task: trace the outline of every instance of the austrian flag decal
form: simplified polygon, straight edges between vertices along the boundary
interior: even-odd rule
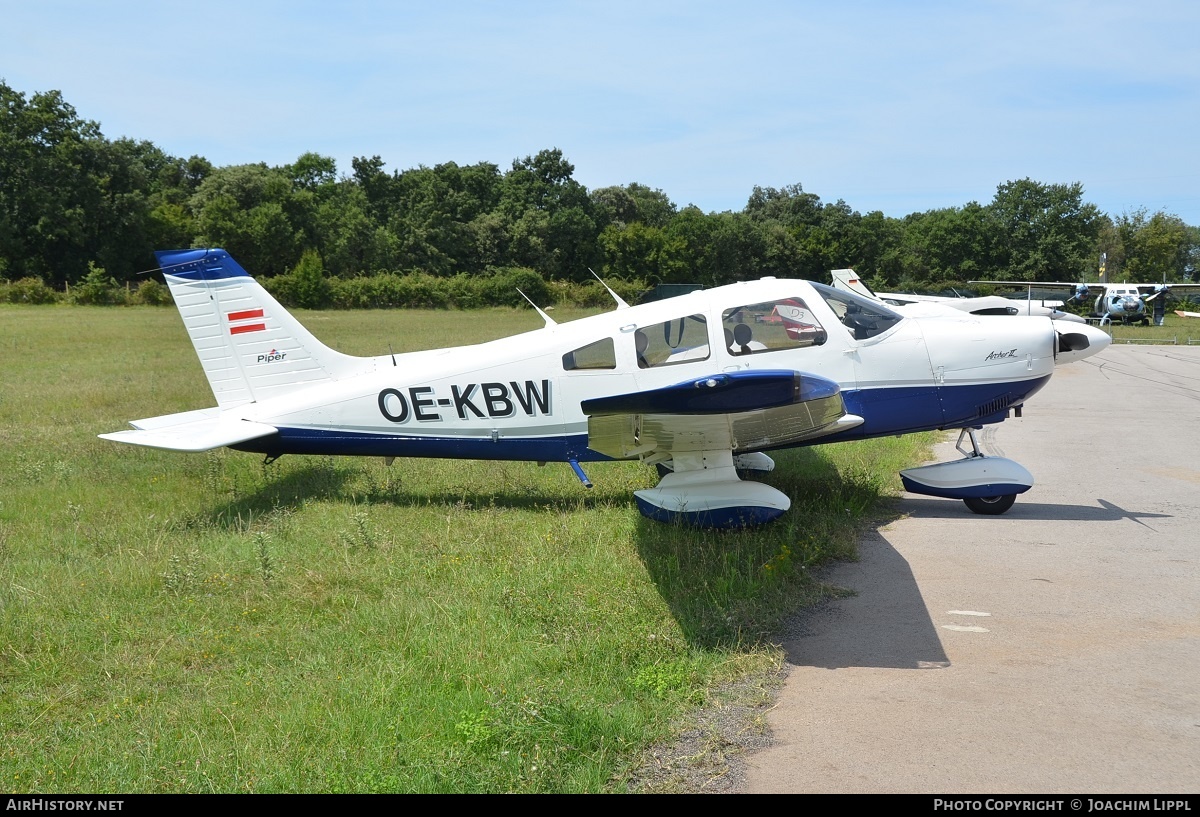
[[[249,332],[263,331],[267,328],[262,320],[264,316],[264,310],[260,308],[227,313],[227,319],[230,325],[230,335],[236,335]]]

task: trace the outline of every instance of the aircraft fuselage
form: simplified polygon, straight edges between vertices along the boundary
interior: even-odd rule
[[[287,453],[583,461],[612,458],[588,447],[588,418],[580,408],[585,401],[614,394],[651,390],[718,372],[791,369],[837,382],[848,412],[863,417],[863,424],[820,441],[851,439],[996,422],[1044,385],[1055,364],[1056,332],[1046,318],[960,316],[919,319],[872,313],[864,320],[874,327],[856,327],[843,309],[863,306],[843,293],[805,281],[765,280],[731,285],[557,325],[479,345],[372,358],[370,371],[275,398],[259,399],[240,408],[244,419],[277,426],[280,434],[235,446],[275,456]],[[810,323],[792,335],[772,321],[766,306],[802,302]],[[725,345],[724,330],[740,322],[766,341],[760,349]],[[654,362],[639,361],[637,333],[653,333]],[[277,356],[249,364],[264,370],[287,361]]]

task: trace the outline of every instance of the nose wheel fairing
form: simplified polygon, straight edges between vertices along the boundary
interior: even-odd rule
[[[974,428],[961,429],[958,448],[966,456],[962,459],[904,470],[900,474],[905,490],[912,493],[963,500],[975,513],[992,514],[1002,513],[1012,506],[1012,498],[1029,490],[1035,483],[1030,472],[1018,463],[1007,458],[986,456],[980,452]],[[970,451],[963,450],[964,437],[969,437],[972,447]]]
[[[1022,493],[1032,488],[1033,476],[1020,464],[1006,458],[981,456],[900,471],[900,476],[907,492],[955,499],[982,498]]]

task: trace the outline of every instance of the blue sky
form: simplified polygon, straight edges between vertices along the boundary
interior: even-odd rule
[[[0,78],[24,94],[58,89],[81,117],[99,122],[105,136],[149,140],[174,156],[202,155],[218,166],[257,162],[282,166],[309,150],[335,158],[340,173],[349,174],[351,157],[379,155],[389,171],[434,164],[492,162],[504,168],[545,148],[559,148],[575,168],[574,178],[589,188],[636,182],[661,190],[679,206],[694,204],[707,212],[742,209],[753,188],[799,184],[828,203],[842,199],[854,210],[894,216],[991,200],[999,184],[1028,177],[1043,183],[1083,183],[1084,199],[1112,215],[1163,210],[1200,227],[1200,4],[1190,0],[897,1],[585,2],[307,2],[0,0]]]

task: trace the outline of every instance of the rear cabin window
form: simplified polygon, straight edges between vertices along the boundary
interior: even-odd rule
[[[722,314],[722,326],[726,345],[732,355],[743,355],[820,345],[827,341],[827,333],[802,299],[797,297],[745,305],[725,310]]]
[[[634,333],[634,342],[639,368],[652,368],[704,360],[710,357],[707,321],[702,314],[693,314],[662,323],[639,327]]]
[[[605,338],[569,352],[563,355],[563,367],[565,371],[596,369],[616,369],[615,345],[612,338]]]

